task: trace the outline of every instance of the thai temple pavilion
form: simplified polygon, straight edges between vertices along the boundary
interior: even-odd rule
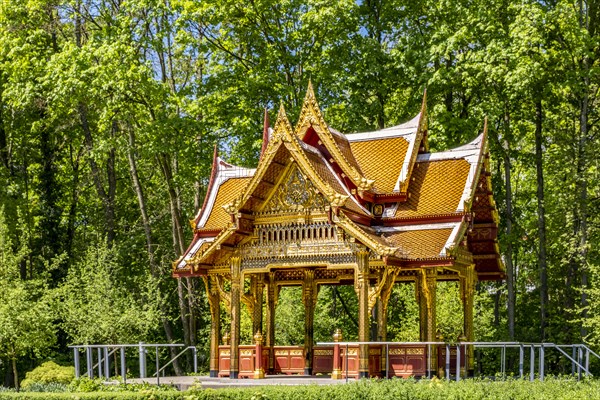
[[[173,276],[178,277],[201,277],[205,283],[212,317],[210,362],[211,376],[250,377],[261,378],[265,371],[272,373],[330,374],[334,377],[379,375],[389,367],[388,374],[397,376],[424,375],[430,370],[436,371],[437,351],[424,344],[385,346],[370,344],[351,346],[315,346],[313,338],[313,319],[319,285],[353,285],[358,299],[358,342],[369,342],[371,318],[377,319],[377,341],[385,341],[388,316],[387,307],[393,285],[414,281],[420,312],[420,339],[424,342],[436,342],[436,285],[438,281],[458,281],[464,312],[464,340],[473,341],[473,302],[475,285],[478,280],[499,280],[505,276],[497,242],[498,216],[492,194],[486,129],[467,145],[443,152],[429,153],[427,137],[427,117],[425,97],[419,114],[404,124],[372,132],[343,134],[330,127],[323,118],[310,84],[297,124],[292,127],[282,106],[272,129],[266,116],[261,155],[256,169],[246,169],[228,164],[215,153],[209,187],[202,207],[192,221],[195,236],[185,254],[174,263]],[[280,287],[301,285],[305,319],[304,346],[275,346],[275,308]],[[241,302],[246,305],[251,316],[258,345],[240,343],[240,318]],[[231,326],[223,329],[218,325],[221,302],[230,310]],[[473,369],[471,356],[466,368]],[[227,337],[220,345],[221,333]]]

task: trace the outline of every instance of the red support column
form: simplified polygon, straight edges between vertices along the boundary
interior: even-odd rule
[[[340,350],[340,345],[339,343],[342,339],[342,334],[341,329],[337,328],[333,336],[334,342],[335,342],[334,346],[333,355],[333,371],[332,369],[331,379],[342,379],[341,363]]]
[[[254,379],[264,379],[265,377],[264,369],[262,363],[262,347],[263,337],[260,331],[257,331],[254,337],[255,343],[255,364]]]

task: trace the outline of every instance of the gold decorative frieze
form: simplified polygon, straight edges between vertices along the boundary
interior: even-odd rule
[[[424,353],[424,349],[422,348],[407,348],[406,350],[406,354],[409,355],[423,355]]]
[[[253,350],[241,350],[240,353],[241,356],[252,356],[253,354]]]
[[[314,350],[314,355],[317,356],[332,356],[333,354],[333,350],[317,349]]]
[[[381,353],[381,349],[369,349],[369,355],[380,355]]]
[[[220,353],[221,356],[230,356],[230,350],[221,350]]]
[[[276,350],[275,353],[276,356],[287,356],[288,354],[288,350]]]
[[[347,355],[350,356],[354,356],[358,355],[358,349],[354,348],[355,349],[348,349]],[[343,349],[342,352],[343,353],[345,354],[345,349]]]
[[[399,348],[393,348],[389,350],[389,354],[392,355],[404,355],[405,353],[405,349]]]
[[[302,356],[303,354],[303,350],[290,350],[290,355],[293,356]]]

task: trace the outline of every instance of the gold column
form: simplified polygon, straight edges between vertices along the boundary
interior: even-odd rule
[[[358,291],[358,309],[359,313],[358,320],[359,325],[358,342],[365,342],[369,341],[370,320],[369,305],[369,269],[368,250],[361,250],[356,253],[357,260],[356,277],[356,287]],[[359,371],[358,369],[359,378],[368,377],[369,373],[369,355],[368,353],[369,347],[366,343],[359,345]]]
[[[237,379],[239,372],[239,355],[240,333],[240,304],[242,285],[241,260],[240,255],[235,255],[230,258],[231,280],[231,301],[230,305],[231,309],[231,334],[230,357],[230,379]]]
[[[464,327],[463,331],[467,341],[471,342],[474,341],[474,331],[473,327],[474,295],[477,278],[474,265],[465,266],[464,272],[459,274],[461,298],[463,305]],[[467,360],[466,367],[469,375],[472,375],[474,371],[474,350],[472,345],[467,347]]]
[[[421,318],[425,317],[425,321],[421,320],[421,330],[424,341],[431,342],[436,341],[436,332],[437,328],[436,323],[436,300],[437,278],[437,268],[424,268],[419,271],[420,301],[421,310],[420,311]],[[433,373],[437,370],[437,354],[435,346],[431,346],[431,352],[429,355],[431,368],[430,372]]]
[[[203,279],[206,289],[207,297],[209,304],[211,319],[210,342],[210,377],[218,377],[219,369],[219,352],[220,324],[220,295],[217,280],[215,276],[204,276]]]
[[[253,304],[252,311],[252,322],[253,324],[252,333],[255,334],[260,331],[262,333],[262,318],[264,282],[263,274],[254,274],[251,278],[251,291]]]
[[[274,364],[275,327],[275,310],[277,302],[277,292],[278,292],[275,279],[275,272],[269,272],[268,276],[267,293],[266,322],[266,346],[269,350],[269,360],[267,368],[270,373],[273,373],[275,365]]]
[[[304,371],[305,375],[312,375],[312,361],[314,341],[313,338],[314,314],[317,298],[317,286],[314,280],[314,270],[304,270],[304,278],[302,287],[303,289],[303,302],[305,310],[305,331],[304,348],[305,364]]]

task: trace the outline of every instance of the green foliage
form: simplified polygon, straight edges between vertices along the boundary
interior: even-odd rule
[[[152,392],[171,392],[176,390],[173,386],[167,385],[162,385],[158,386],[147,383],[131,384],[132,383],[108,384],[100,379],[91,379],[87,377],[83,377],[78,379],[75,379],[68,385],[68,392],[79,393],[106,392],[140,392],[145,393]]]
[[[551,379],[542,382],[538,381],[533,382],[518,380],[497,381],[483,380],[464,380],[459,382],[440,380],[423,380],[419,381],[398,379],[386,380],[364,380],[335,385],[271,386],[230,389],[191,389],[185,392],[148,390],[135,392],[46,393],[0,393],[0,400],[17,399],[71,399],[75,396],[81,400],[138,399],[151,399],[155,400],[170,399],[195,400],[214,399],[321,399],[325,398],[335,400],[340,399],[432,399],[531,399],[586,399],[597,398],[600,394],[600,384],[595,380],[586,380],[579,382],[567,379]]]
[[[34,385],[44,385],[54,383],[65,385],[69,384],[75,377],[74,367],[70,366],[61,366],[52,361],[47,361],[34,369],[26,373],[26,378],[21,383],[22,390],[35,391],[42,391],[40,390],[35,390]]]
[[[598,2],[562,0],[552,2],[479,0],[472,2],[273,0],[245,3],[233,0],[160,2],[155,0],[109,1],[34,0],[0,2],[0,203],[4,206],[0,234],[0,373],[38,361],[56,342],[55,332],[60,330],[59,353],[67,353],[63,344],[118,341],[195,342],[206,349],[209,314],[202,285],[194,281],[177,282],[170,277],[171,262],[179,257],[192,233],[183,221],[195,215],[206,191],[214,143],[227,160],[254,167],[260,146],[263,108],[274,111],[281,100],[295,121],[308,80],[312,80],[328,123],[342,132],[362,131],[401,123],[419,110],[423,88],[427,88],[430,147],[438,151],[473,140],[487,115],[494,194],[500,214],[499,247],[514,269],[515,340],[589,343],[600,347],[600,255],[597,244],[600,240],[598,97],[600,49]],[[357,339],[356,294],[351,286],[321,287],[314,326],[316,341],[329,341],[333,328],[341,327],[347,340]],[[475,334],[479,340],[508,340],[508,284],[478,283]],[[394,287],[388,314],[390,340],[417,340],[419,327],[413,284]],[[296,345],[303,340],[303,310],[297,288],[282,290],[277,311],[277,342]],[[454,284],[441,284],[437,295],[439,330],[452,340],[462,331],[460,305]],[[536,161],[541,159],[545,194],[547,286],[540,279],[541,258]],[[245,310],[242,316],[242,341],[251,342],[250,319]],[[549,288],[546,321],[540,315],[542,287]],[[535,134],[538,121],[542,134],[541,153],[536,151]],[[541,106],[541,122],[534,110]]]
[[[64,283],[59,289],[60,311],[63,321],[62,327],[75,342],[84,344],[105,343],[134,343],[144,339],[158,325],[158,305],[153,295],[156,291],[150,279],[136,282],[139,292],[128,291],[125,282],[128,278],[117,258],[116,249],[110,248],[103,242],[96,247],[89,247],[85,258],[71,268]]]

